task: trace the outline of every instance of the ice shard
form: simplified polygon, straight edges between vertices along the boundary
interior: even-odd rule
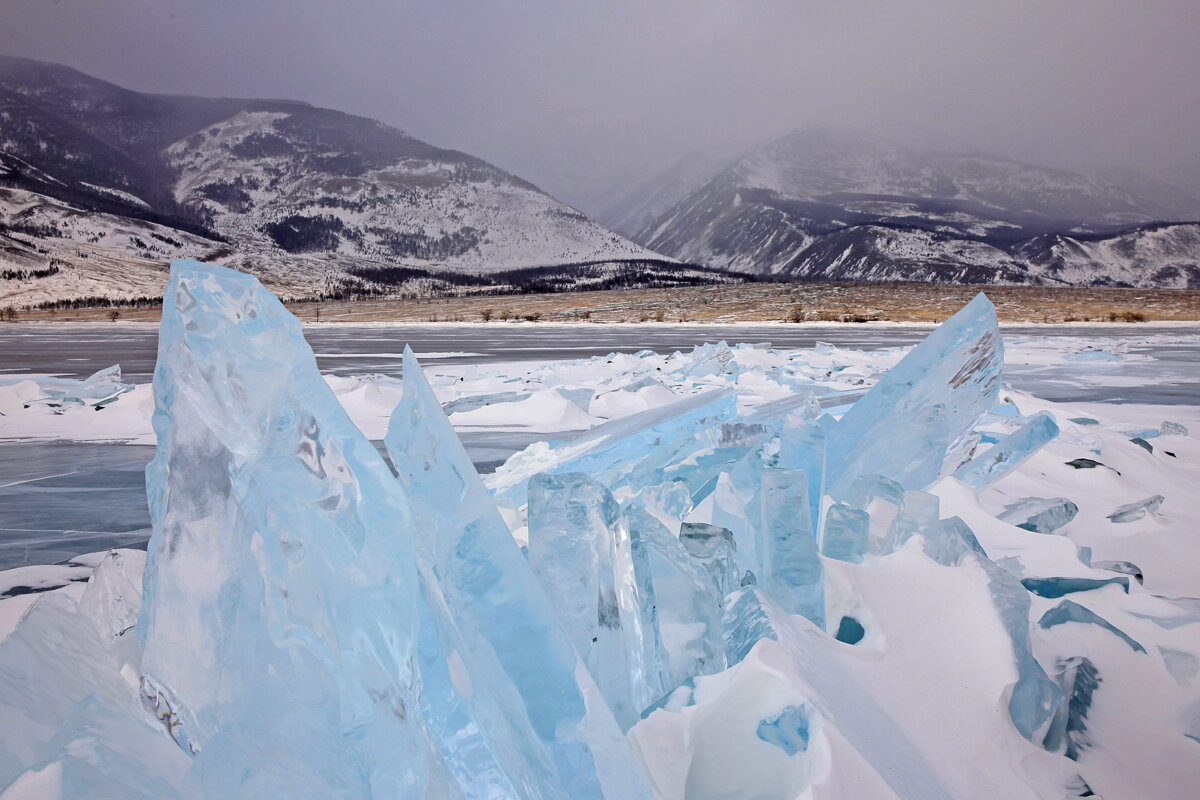
[[[117,399],[121,395],[133,389],[133,384],[123,382],[120,365],[113,365],[94,373],[82,381],[69,379],[52,378],[38,381],[45,394],[39,401],[60,413],[70,408],[86,406],[100,409]]]
[[[682,377],[687,378],[696,378],[714,375],[736,375],[738,371],[738,366],[732,352],[724,340],[714,344],[697,345],[694,349],[691,359],[691,365],[684,373]]]
[[[719,595],[723,597],[738,587],[740,578],[736,553],[736,547],[732,533],[727,528],[701,523],[685,523],[681,525],[679,539],[686,552],[702,565],[713,580]]]
[[[444,763],[455,787],[467,798],[539,797],[538,787],[557,784],[556,771],[543,749],[530,740],[528,726],[511,717],[503,698],[475,686],[471,676],[501,669],[488,652],[474,649],[467,644],[456,625],[434,578],[421,566],[420,629],[416,653],[421,678],[420,711],[431,739],[444,755]]]
[[[1143,500],[1121,506],[1106,517],[1114,523],[1127,523],[1141,519],[1147,515],[1157,512],[1165,499],[1163,495],[1156,495]]]
[[[670,481],[654,485],[647,485],[636,493],[635,497],[642,507],[657,518],[674,534],[678,535],[681,524],[693,507],[692,496],[686,484],[681,481]]]
[[[189,779],[209,796],[260,790],[359,797],[386,795],[424,796],[432,757],[415,710],[418,678],[412,667],[417,624],[417,587],[410,510],[380,454],[355,427],[318,371],[298,321],[252,276],[191,261],[174,262],[165,294],[154,383],[157,454],[146,470],[152,525],[138,633],[144,652],[141,664],[143,698],[184,750],[201,754]]]
[[[826,510],[824,515],[821,538],[821,553],[827,557],[851,563],[861,563],[867,551],[870,523],[870,515],[865,511],[845,503],[834,502]]]
[[[1109,631],[1120,638],[1136,652],[1146,653],[1145,648],[1137,641],[1105,619],[1089,609],[1071,600],[1064,600],[1043,614],[1038,623],[1041,628],[1048,629],[1058,625],[1073,622],[1096,625]]]
[[[762,568],[761,584],[766,593],[790,613],[803,615],[821,628],[825,625],[823,570],[812,528],[807,477],[804,471],[770,468],[763,471],[760,497],[764,560]]]
[[[668,686],[672,688],[691,678],[721,671],[726,667],[721,620],[724,600],[703,565],[691,556],[680,541],[668,531],[664,525],[635,501],[623,505],[622,511],[635,553],[635,568],[644,572],[638,579],[646,584],[643,597],[653,593],[655,614],[668,665]]]
[[[529,562],[570,640],[584,661],[622,729],[629,729],[641,716],[641,711],[667,691],[656,618],[641,603],[629,534],[622,523],[619,506],[606,488],[580,473],[534,476],[529,485]]]
[[[1059,429],[1052,416],[1046,412],[1041,412],[1015,431],[999,441],[986,451],[976,456],[953,473],[955,478],[977,489],[981,489],[1012,471],[1059,434]]]
[[[858,477],[872,472],[896,481],[908,489],[922,489],[937,478],[947,451],[997,400],[1004,354],[995,309],[982,293],[919,344],[845,413],[829,438],[826,465],[825,492],[837,500],[844,500]]]
[[[937,524],[923,529],[921,533],[925,541],[925,551],[932,559],[945,566],[957,565],[967,553],[973,552],[986,557],[984,550],[968,525],[959,516],[939,520]]]
[[[921,491],[905,491],[899,511],[880,547],[879,554],[885,554],[893,552],[901,547],[911,538],[916,535],[927,535],[928,532],[937,530],[940,524],[940,501],[937,496]]]
[[[553,446],[535,445],[513,456],[492,475],[487,485],[499,499],[515,509],[525,504],[527,479],[538,473],[584,472],[595,476],[621,462],[641,458],[658,448],[734,418],[737,412],[736,396],[732,389],[724,388],[686,397],[672,403],[601,424],[575,439]]]
[[[723,619],[725,652],[730,666],[740,663],[759,640],[764,639],[780,640],[778,619],[785,613],[756,587],[750,586],[739,590],[728,597]]]
[[[1043,498],[1029,497],[1006,506],[998,518],[1024,529],[1041,533],[1053,533],[1071,521],[1078,512],[1078,506],[1065,498]]]
[[[555,771],[548,781],[528,790],[533,797],[611,798],[650,797],[630,750],[608,707],[559,622],[444,413],[410,349],[404,355],[404,394],[392,417],[385,444],[418,519],[416,555],[429,572],[467,649],[497,666],[468,673],[473,692],[489,693],[521,730],[528,749],[545,754]]]
[[[740,489],[729,472],[720,472],[709,500],[712,524],[730,530],[734,538],[740,571],[749,571],[757,576],[761,571],[762,560],[760,555],[763,545],[758,540],[758,524],[761,515],[754,511],[752,520],[748,504],[755,502],[758,488],[758,476],[754,475],[755,483]]]
[[[1092,745],[1086,734],[1086,723],[1094,693],[1101,681],[1098,670],[1087,657],[1077,656],[1060,661],[1060,671],[1056,677],[1064,698],[1044,741],[1045,748],[1052,751],[1062,751],[1069,759],[1078,760],[1080,752]]]
[[[1189,432],[1187,427],[1183,424],[1171,421],[1162,421],[1160,428],[1160,435],[1167,436],[1188,436]]]
[[[1008,706],[1010,717],[1018,731],[1028,740],[1033,741],[1045,736],[1062,700],[1061,690],[1047,675],[1034,656],[1031,643],[1029,618],[1031,602],[1028,592],[1016,579],[980,553],[971,553],[976,562],[986,572],[993,601],[1001,621],[1009,636],[1013,649],[1018,678],[1013,687]]]

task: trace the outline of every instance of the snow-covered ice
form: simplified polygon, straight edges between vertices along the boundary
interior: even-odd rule
[[[667,355],[646,352],[569,361],[432,366],[405,352],[403,381],[383,376],[322,377],[295,320],[250,277],[186,262],[172,270],[154,385],[114,393],[74,386],[51,405],[49,379],[10,379],[0,387],[0,437],[156,441],[159,454],[147,472],[154,530],[148,554],[126,549],[0,573],[0,797],[303,797],[906,798],[1180,798],[1200,783],[1200,447],[1189,433],[1200,421],[1198,407],[1051,402],[1003,385],[1004,363],[1063,371],[1120,367],[1130,354],[1053,336],[1002,345],[990,303],[980,296],[916,348],[861,352],[825,345],[799,352],[718,342]],[[547,433],[490,475],[479,476],[454,432],[479,428]],[[385,439],[392,470],[368,440]]]

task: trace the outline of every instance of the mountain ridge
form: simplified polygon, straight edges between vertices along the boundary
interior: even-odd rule
[[[630,235],[651,249],[691,262],[787,279],[1099,284],[1104,285],[1167,285],[1200,289],[1200,250],[1193,249],[1192,220],[1183,220],[1170,236],[1159,235],[1173,204],[1186,203],[1188,195],[1178,190],[1170,205],[1142,199],[1127,189],[1078,173],[976,152],[945,153],[913,151],[873,134],[824,125],[793,132],[747,152]],[[1034,247],[1047,234],[1063,237],[1125,237],[1123,245],[1092,250],[1090,271],[1079,250],[1070,257],[1071,268],[1049,269],[1057,256]],[[1155,233],[1155,248],[1143,248],[1137,264],[1120,262],[1120,254],[1136,250],[1127,237]],[[1152,250],[1164,260],[1157,268],[1144,254]]]
[[[50,302],[103,290],[92,265],[124,260],[132,275],[116,284],[152,291],[163,282],[161,265],[176,257],[203,257],[255,273],[285,295],[295,297],[405,291],[405,287],[371,283],[351,268],[394,267],[444,276],[593,263],[654,264],[658,281],[675,262],[613,233],[524,180],[468,153],[435,146],[376,120],[292,101],[194,97],[138,93],[60,65],[0,57],[0,259],[15,266],[6,272],[41,276],[0,282],[0,303]],[[116,267],[100,271],[111,280]]]

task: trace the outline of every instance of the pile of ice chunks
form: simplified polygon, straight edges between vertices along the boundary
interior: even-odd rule
[[[652,790],[623,732],[704,677],[739,663],[761,639],[779,639],[781,619],[798,614],[847,642],[863,639],[864,625],[851,617],[826,618],[823,559],[857,563],[894,552],[918,537],[929,556],[947,566],[976,562],[988,575],[993,602],[1011,641],[1017,679],[1007,709],[1024,737],[1058,747],[1080,721],[1062,718],[1063,692],[1031,655],[1029,593],[1019,580],[989,560],[962,519],[941,517],[939,499],[925,490],[944,473],[948,454],[959,453],[958,474],[972,486],[987,484],[1030,455],[1058,431],[1050,417],[1036,416],[977,456],[976,423],[997,406],[1003,355],[994,307],[981,294],[907,355],[837,419],[809,393],[742,413],[731,388],[702,393],[603,424],[567,443],[534,445],[482,482],[410,350],[405,352],[403,400],[393,413],[385,444],[397,475],[348,417],[319,373],[298,321],[251,276],[194,262],[177,262],[167,285],[154,381],[158,451],[146,474],[153,523],[137,637],[141,700],[190,760],[184,785],[202,796],[650,798]],[[688,373],[737,375],[737,364],[724,344],[698,348]],[[792,713],[787,741],[764,721],[780,748],[803,749],[806,729]],[[8,770],[43,762],[71,742],[46,741]],[[1068,600],[1042,626],[1082,618]],[[136,789],[133,767],[109,774]],[[91,713],[84,698],[57,716]],[[523,527],[529,542],[524,554],[511,527]]]

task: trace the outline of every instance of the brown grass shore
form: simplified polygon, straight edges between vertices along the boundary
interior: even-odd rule
[[[479,296],[405,300],[312,301],[287,304],[290,310],[306,322],[368,323],[505,322],[509,321],[618,323],[853,322],[941,322],[981,291],[985,292],[997,307],[1001,323],[1200,321],[1200,290],[957,286],[925,284],[846,284],[822,283],[760,284],[503,296]],[[115,318],[122,321],[157,321],[160,317],[160,308],[116,307],[19,312],[17,321],[103,321]]]

